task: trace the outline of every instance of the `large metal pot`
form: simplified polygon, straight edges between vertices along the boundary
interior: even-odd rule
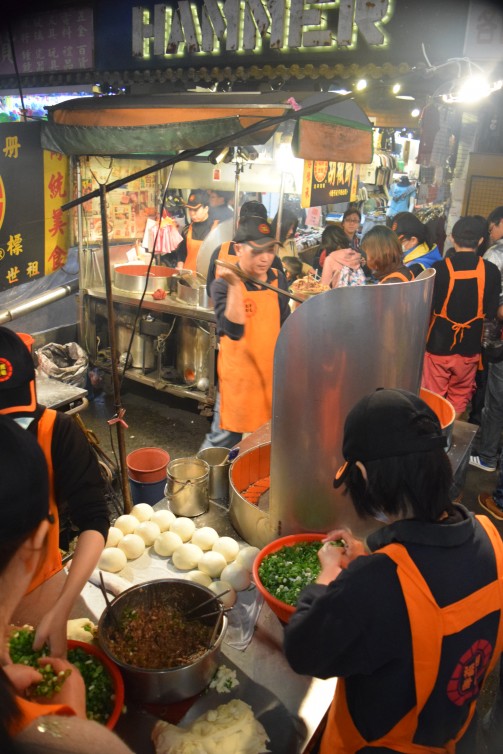
[[[147,582],[130,588],[120,594],[105,610],[100,619],[98,626],[98,641],[105,654],[120,668],[125,684],[126,698],[137,702],[165,704],[185,700],[199,693],[207,687],[217,669],[220,648],[227,629],[227,618],[223,612],[223,606],[219,599],[207,588],[187,580],[179,579],[168,579]],[[204,654],[190,664],[168,669],[149,669],[139,668],[121,661],[115,656],[110,644],[110,637],[114,629],[114,616],[120,621],[133,609],[146,606],[150,609],[157,605],[175,605],[185,613],[201,604],[200,614],[215,613],[200,620],[210,626],[217,626],[216,633],[212,644]],[[196,610],[190,615],[197,615]]]
[[[183,377],[184,382],[188,385],[196,385],[201,378],[208,378],[208,355],[211,345],[210,334],[201,321],[180,317],[177,329],[177,370]]]
[[[206,282],[198,275],[186,275],[179,278],[177,282],[177,290],[176,297],[181,301],[192,306],[204,308],[209,308],[209,300],[206,287]]]
[[[113,282],[116,287],[122,290],[134,293],[143,293],[144,289],[148,293],[152,293],[159,289],[170,291],[170,278],[177,275],[177,270],[159,265],[152,265],[149,273],[148,282],[146,279],[148,268],[148,264],[136,263],[128,263],[115,266],[113,272]]]

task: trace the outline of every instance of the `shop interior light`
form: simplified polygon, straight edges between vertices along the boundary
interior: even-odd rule
[[[401,95],[397,94],[395,98],[397,99],[411,101],[415,101],[415,97],[414,97],[410,95]]]
[[[420,116],[420,111],[418,108],[414,108],[411,112],[411,116],[415,118]]]
[[[452,87],[450,91],[442,95],[442,100],[447,103],[460,103],[469,104],[478,102],[486,98],[494,92],[501,89],[503,84],[502,80],[491,83],[482,74],[477,74],[458,81]]]
[[[396,95],[400,92],[401,88],[401,84],[397,83],[395,83],[392,88],[392,93]]]
[[[355,86],[356,90],[359,91],[363,91],[367,86],[367,82],[365,79],[361,79],[359,80],[358,80]]]
[[[226,148],[213,150],[210,154],[208,158],[211,163],[216,165],[222,162],[228,162],[232,157],[232,152],[229,160],[224,159],[228,156],[230,151],[230,147],[224,147]]]

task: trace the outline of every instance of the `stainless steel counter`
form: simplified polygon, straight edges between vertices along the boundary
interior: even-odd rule
[[[39,403],[47,407],[59,410],[69,414],[76,413],[84,409],[87,405],[87,390],[61,382],[57,380],[46,377],[36,377],[36,387],[37,399]]]

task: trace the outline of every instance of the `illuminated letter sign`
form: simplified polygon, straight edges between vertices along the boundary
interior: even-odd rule
[[[285,53],[304,49],[315,50],[355,49],[358,32],[370,46],[387,46],[387,38],[382,27],[392,15],[393,0],[371,3],[366,0],[329,0],[325,2],[308,2],[304,0],[226,0],[223,4],[215,0],[206,0],[200,9],[187,0],[179,0],[175,6],[155,5],[152,13],[144,7],[132,7],[132,52],[134,57],[145,59],[156,57],[167,58],[185,53],[200,54],[220,54],[225,51],[234,52],[261,53],[263,37],[269,38],[269,47]],[[327,29],[326,11],[338,9],[337,29]]]

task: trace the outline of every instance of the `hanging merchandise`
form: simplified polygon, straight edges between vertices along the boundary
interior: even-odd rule
[[[431,156],[436,135],[440,127],[440,117],[438,109],[432,102],[426,105],[421,114],[419,123],[420,127],[420,141],[418,153],[416,160],[417,163],[423,166],[428,166],[431,160]]]

